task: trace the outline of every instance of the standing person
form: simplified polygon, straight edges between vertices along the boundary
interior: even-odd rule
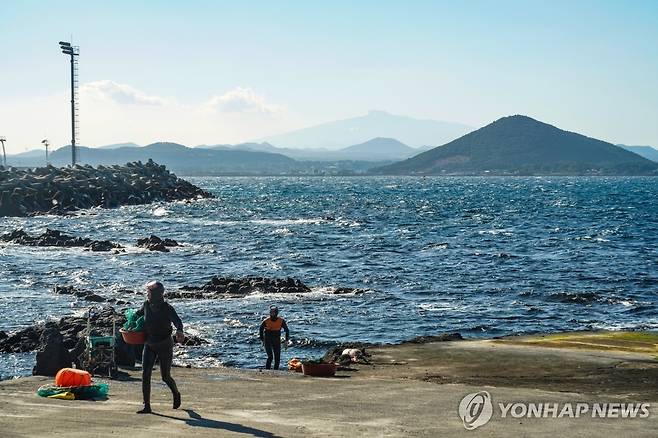
[[[265,348],[267,354],[266,369],[270,369],[271,367],[273,356],[274,358],[274,370],[279,368],[281,348],[281,329],[285,330],[285,341],[287,346],[289,339],[289,329],[284,319],[278,316],[278,307],[273,304],[270,308],[270,316],[264,320],[262,322],[259,329],[259,337]]]
[[[161,282],[153,281],[146,285],[147,299],[140,310],[135,313],[139,316],[144,316],[144,327],[147,337],[143,350],[142,367],[142,387],[144,406],[137,414],[147,414],[152,412],[150,404],[151,386],[151,380],[152,370],[157,357],[160,361],[160,371],[162,379],[167,385],[173,394],[173,409],[179,408],[181,404],[181,395],[171,374],[173,354],[172,322],[176,329],[176,342],[182,343],[184,340],[183,325],[181,320],[172,306],[164,300],[164,287]]]

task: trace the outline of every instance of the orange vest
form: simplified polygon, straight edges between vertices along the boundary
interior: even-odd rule
[[[270,331],[280,331],[282,327],[283,319],[279,317],[277,319],[273,321],[270,317],[265,320],[265,330]]]

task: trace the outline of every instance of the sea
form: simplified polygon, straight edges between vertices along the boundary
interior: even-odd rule
[[[50,318],[83,313],[90,303],[71,296],[52,294],[53,285],[72,285],[107,297],[129,300],[136,309],[142,298],[125,290],[142,290],[149,280],[161,280],[168,290],[206,283],[212,276],[298,278],[313,289],[309,294],[251,294],[245,297],[171,301],[186,325],[186,330],[210,341],[209,345],[179,350],[176,361],[197,366],[262,367],[266,358],[258,339],[258,326],[274,303],[290,326],[292,343],[281,359],[318,357],[335,344],[345,342],[394,343],[425,335],[459,332],[465,339],[572,330],[657,330],[658,322],[658,177],[216,177],[186,179],[216,195],[215,199],[86,210],[70,216],[41,216],[25,218],[0,218],[0,234],[19,228],[37,234],[49,227],[79,236],[112,240],[127,247],[124,253],[95,253],[76,248],[47,248],[0,244],[0,330],[11,332]],[[5,378],[30,374],[35,354],[0,354],[0,377]],[[136,239],[152,235],[174,239],[185,245],[165,254],[136,247]],[[334,295],[336,286],[364,289],[363,293]]]

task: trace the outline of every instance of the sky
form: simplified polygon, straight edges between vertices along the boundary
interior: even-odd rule
[[[524,114],[565,129],[616,143],[658,146],[658,1],[555,0],[495,1],[333,1],[329,2],[239,1],[15,1],[0,1],[0,37],[4,55],[0,71],[0,136],[6,136],[8,154],[37,148],[44,137],[57,146],[70,141],[69,64],[56,43],[67,39],[80,46],[80,144],[92,146],[131,141],[141,144],[171,140],[188,145],[237,143],[378,110],[407,116],[455,122],[480,127],[508,114]]]

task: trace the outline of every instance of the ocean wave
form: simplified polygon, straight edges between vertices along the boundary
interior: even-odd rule
[[[447,242],[443,242],[439,243],[434,243],[426,245],[423,249],[423,251],[436,250],[443,250],[448,249],[449,245]]]
[[[223,322],[226,326],[234,328],[245,328],[253,326],[238,319],[232,318],[225,318],[224,317]]]
[[[362,294],[365,292],[372,292],[372,290],[366,290],[364,291],[356,289],[352,292],[347,292],[335,293],[340,288],[332,286],[321,286],[319,287],[311,287],[311,292],[295,293],[272,293],[256,291],[245,295],[243,299],[264,300],[298,301],[313,301],[331,299],[339,299],[349,297],[354,297]]]
[[[157,207],[159,208],[155,208],[152,212],[152,215],[156,217],[163,217],[169,215],[170,211],[163,207]]]
[[[308,224],[317,225],[322,224],[328,221],[324,219],[317,218],[313,219],[255,219],[247,221],[254,224],[263,225],[279,226],[294,225],[303,225]]]

